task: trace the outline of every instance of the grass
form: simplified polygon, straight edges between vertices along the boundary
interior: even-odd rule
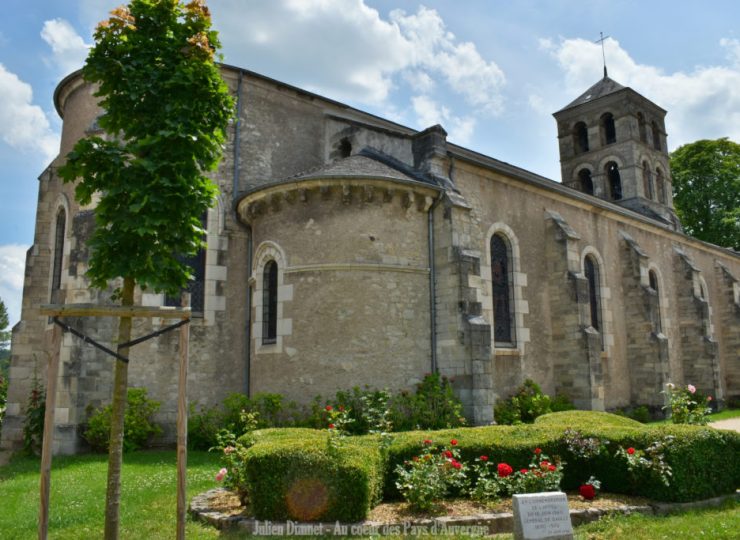
[[[174,451],[147,451],[124,455],[120,538],[170,539],[175,536],[176,481],[175,477],[176,459]],[[102,537],[107,461],[107,457],[99,454],[55,458],[53,462],[50,525],[50,537],[56,539],[96,539]],[[713,538],[718,539],[735,539],[740,528],[740,507],[736,501],[730,501],[720,508],[698,510],[670,516],[612,516],[575,529],[576,539],[599,540],[626,538],[634,540]],[[0,539],[35,539],[38,508],[38,459],[21,457],[13,460],[10,465],[0,468]],[[220,466],[218,455],[191,451],[188,458],[188,498],[215,486],[214,474]],[[241,538],[237,533],[222,535],[214,528],[194,522],[188,518],[187,539]],[[499,535],[495,538],[511,538],[511,535]]]
[[[122,476],[120,527],[120,538],[172,539],[175,535],[176,517],[176,454],[172,451],[148,451],[125,454]],[[107,455],[79,455],[54,458],[52,466],[49,536],[56,539],[99,539],[103,534],[107,465]],[[34,539],[37,535],[37,520],[39,504],[39,458],[20,457],[0,469],[0,539]],[[214,475],[220,466],[217,455],[193,451],[188,454],[188,500],[194,495],[216,486]],[[218,538],[218,530],[192,521],[188,518],[187,539]]]

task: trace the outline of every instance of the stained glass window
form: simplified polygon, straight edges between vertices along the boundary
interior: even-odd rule
[[[494,334],[494,340],[496,344],[514,345],[515,335],[513,323],[514,318],[513,307],[513,293],[510,254],[510,249],[505,239],[500,235],[494,235],[491,240],[491,262]]]
[[[584,263],[584,270],[585,276],[588,282],[588,287],[590,310],[591,325],[595,330],[600,330],[599,283],[598,269],[592,257],[586,256]]]
[[[262,344],[270,344],[276,342],[277,332],[277,299],[278,277],[278,269],[276,261],[270,261],[264,266],[263,279],[263,289],[262,322],[263,326],[262,339]]]
[[[57,303],[62,302],[58,292],[61,288],[62,266],[64,250],[64,238],[66,223],[66,212],[61,208],[57,216],[55,227],[54,246],[51,287],[51,303]]]

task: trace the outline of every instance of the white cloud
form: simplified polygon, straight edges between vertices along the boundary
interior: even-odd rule
[[[11,244],[7,245],[0,245],[0,299],[2,299],[8,311],[10,324],[12,325],[20,319],[21,305],[25,263],[26,253],[28,246]]]
[[[731,62],[725,65],[695,67],[692,72],[677,72],[668,74],[655,67],[638,63],[613,39],[607,39],[605,43],[607,64],[610,78],[635,90],[668,111],[666,120],[670,149],[701,138],[715,138],[726,136],[740,141],[740,42],[735,39],[722,39],[719,44],[726,49]],[[601,46],[583,39],[568,39],[556,44],[541,41],[541,45],[554,56],[565,76],[566,87],[573,97],[579,95],[597,80],[598,74],[595,70],[595,66],[601,67]]]
[[[428,96],[424,95],[412,97],[412,105],[417,117],[417,122],[422,129],[437,124],[442,124],[447,130],[450,141],[462,145],[469,144],[473,134],[475,126],[475,119],[470,117],[460,117],[453,115],[448,108],[439,104]]]
[[[88,53],[89,47],[73,28],[70,23],[63,19],[54,19],[45,21],[41,32],[41,36],[46,43],[51,47],[53,56],[49,63],[59,67],[59,70],[64,73],[69,73],[77,69],[81,68]]]
[[[17,150],[28,152],[40,153],[46,161],[51,160],[57,153],[59,146],[58,136],[51,130],[48,119],[40,107],[32,103],[33,99],[32,87],[18,78],[14,73],[9,71],[0,63],[0,94],[3,98],[0,102],[0,125],[4,126],[1,137],[2,141]]]
[[[493,61],[486,61],[472,43],[459,41],[447,28],[437,11],[421,6],[414,15],[395,9],[386,20],[361,0],[275,0],[268,2],[253,0],[213,0],[214,26],[220,29],[225,50],[231,51],[227,61],[342,99],[355,100],[380,106],[384,105],[393,91],[403,82],[411,86],[413,92],[430,92],[438,86],[436,82],[445,83],[445,87],[463,98],[467,104],[483,112],[497,114],[502,108],[501,90],[504,83],[504,74]]]

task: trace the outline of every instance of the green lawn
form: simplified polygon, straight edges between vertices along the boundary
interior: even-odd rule
[[[151,451],[126,454],[124,458],[121,516],[121,539],[172,539],[175,535],[176,482],[175,477],[176,460],[174,451]],[[97,539],[102,537],[107,457],[100,454],[55,458],[53,463],[50,523],[50,539]],[[674,540],[700,538],[735,539],[740,528],[740,509],[736,502],[730,502],[720,509],[709,509],[665,517],[643,516],[639,515],[611,517],[576,529],[576,538],[594,540],[627,538],[631,540],[650,540],[664,538]],[[38,458],[16,458],[10,465],[0,468],[0,536],[3,540],[35,538],[38,507]],[[202,452],[189,452],[188,497],[216,486],[214,476],[220,466],[217,455]],[[188,520],[187,539],[238,538],[233,533],[222,537],[216,529]]]
[[[174,451],[150,451],[125,454],[122,476],[121,517],[120,538],[141,539],[170,539],[175,537],[176,509],[176,456]],[[49,537],[56,539],[100,539],[103,532],[107,463],[107,455],[84,455],[54,458],[52,468]],[[16,458],[7,466],[0,468],[0,539],[30,539],[36,537],[39,500],[39,460],[35,458]],[[214,477],[220,466],[218,456],[204,452],[188,452],[188,500],[194,495],[217,486]],[[217,538],[219,533],[215,529],[189,520],[187,527],[187,539]]]

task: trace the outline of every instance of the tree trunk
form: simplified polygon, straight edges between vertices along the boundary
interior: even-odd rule
[[[125,410],[127,401],[128,373],[128,363],[116,359],[113,391],[107,486],[104,536],[106,540],[118,540],[119,524],[120,493]],[[123,316],[119,321],[118,343],[125,343],[131,340],[132,318]],[[132,306],[134,294],[134,279],[127,277],[124,281],[121,299],[122,306]],[[122,355],[128,357],[128,348],[119,348],[118,352]]]

